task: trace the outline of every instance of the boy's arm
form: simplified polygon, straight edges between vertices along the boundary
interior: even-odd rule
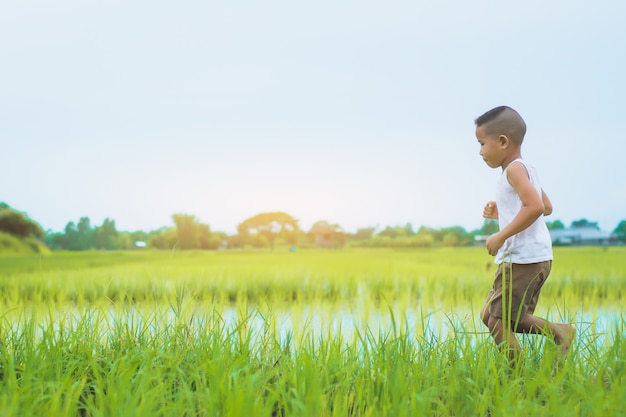
[[[544,213],[543,211],[544,216],[547,216],[551,214],[553,210],[553,208],[552,204],[544,190],[542,188],[542,201],[544,205]]]
[[[518,195],[522,203],[521,209],[512,221],[503,229],[489,237],[486,242],[487,249],[490,255],[495,256],[504,243],[506,239],[526,229],[538,218],[544,213],[545,209],[543,197],[546,194],[542,192],[542,197],[539,196],[530,181],[525,167],[520,163],[514,163],[509,166],[507,170],[507,178],[512,187]]]

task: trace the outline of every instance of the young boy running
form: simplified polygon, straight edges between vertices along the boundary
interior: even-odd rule
[[[480,145],[480,155],[490,168],[502,168],[502,174],[497,184],[495,201],[487,202],[482,217],[499,220],[499,231],[487,238],[486,245],[488,251],[498,265],[493,286],[481,311],[481,319],[489,329],[497,345],[506,351],[509,358],[514,361],[522,351],[514,333],[528,333],[550,335],[561,348],[559,358],[563,358],[569,349],[576,332],[574,325],[559,323],[551,323],[532,315],[535,309],[541,289],[550,272],[553,257],[552,252],[551,238],[542,216],[552,213],[552,206],[545,192],[541,189],[535,169],[521,158],[521,147],[526,131],[526,124],[519,114],[510,107],[500,106],[488,111],[476,119],[476,136]]]

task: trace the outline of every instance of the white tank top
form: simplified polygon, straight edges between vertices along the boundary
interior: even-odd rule
[[[498,252],[495,259],[495,263],[509,262],[523,264],[537,263],[553,259],[551,238],[542,215],[531,225],[526,229],[508,238]],[[526,169],[531,183],[541,199],[542,191],[535,168],[520,159],[516,159],[503,171],[496,188],[496,200],[498,212],[498,223],[501,230],[511,222],[521,209],[522,203],[519,197],[507,179],[507,169],[514,163],[521,163]]]

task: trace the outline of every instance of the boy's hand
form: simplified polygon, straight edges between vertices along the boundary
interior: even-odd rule
[[[495,233],[487,238],[486,243],[486,245],[488,252],[491,256],[495,256],[500,248],[504,245],[505,239],[503,239],[501,234],[499,233]]]
[[[485,206],[483,212],[483,216],[484,218],[493,219],[498,219],[498,213],[497,206],[495,201],[489,201]]]

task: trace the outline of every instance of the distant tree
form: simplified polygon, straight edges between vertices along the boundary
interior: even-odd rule
[[[80,250],[86,250],[94,248],[95,246],[94,236],[89,217],[81,217],[76,227],[78,234],[78,245]]]
[[[148,239],[148,246],[153,248],[160,249],[170,249],[174,248],[178,240],[178,236],[176,228],[172,227],[169,228],[165,227],[160,229],[150,232]]]
[[[204,224],[198,221],[195,216],[186,214],[175,214],[172,217],[176,225],[177,239],[177,244],[180,249],[216,249],[220,246],[222,241],[219,236],[212,233],[208,224]],[[166,235],[164,240],[168,241],[169,239]]]
[[[56,233],[49,230],[46,233],[43,239],[46,244],[53,250],[59,250],[66,249],[68,245],[66,238],[64,233]]]
[[[230,248],[241,248],[245,247],[245,246],[247,242],[246,242],[249,237],[248,234],[244,235],[240,232],[233,235],[227,237],[227,246]]]
[[[357,231],[353,236],[352,234],[352,239],[357,240],[364,240],[371,239],[376,229],[376,226],[372,227],[362,228],[357,229]]]
[[[90,224],[90,219],[87,217],[81,217],[79,220],[78,225],[71,221],[67,223],[63,233],[49,234],[45,240],[51,244],[53,249],[78,250],[85,250],[97,248],[96,236]]]
[[[493,219],[485,219],[482,227],[479,229],[478,234],[485,236],[488,236],[498,232],[499,230],[499,225],[497,220]]]
[[[63,244],[63,249],[72,250],[88,250],[96,247],[93,230],[90,224],[90,219],[87,217],[81,217],[77,225],[73,221],[68,222],[64,230],[64,235],[61,239],[57,240]]]
[[[613,233],[618,235],[619,236],[623,237],[621,238],[626,238],[626,220],[622,220],[614,230]]]
[[[204,249],[217,249],[212,246],[212,234],[209,225],[205,224],[201,224],[199,223],[197,227],[198,228],[199,248]]]
[[[298,225],[298,221],[288,214],[283,212],[269,212],[262,213],[247,219],[238,226],[238,232],[243,237],[250,237],[250,235],[257,234],[265,237],[273,250],[277,238],[282,238],[290,244],[294,246],[297,242],[298,235],[300,230]]]
[[[210,234],[210,230],[208,225],[200,223],[194,215],[182,214],[174,214],[172,217],[175,223],[178,237],[178,244],[181,249],[201,249],[203,242],[207,242]]]
[[[431,236],[433,242],[440,242],[442,239],[443,235],[439,230],[425,226],[420,226],[420,227],[417,232],[416,236],[421,237]]]
[[[594,228],[599,229],[598,223],[596,222],[591,222],[586,219],[582,218],[584,219],[577,220],[572,222],[571,225],[572,228]]]
[[[126,250],[130,250],[135,248],[134,244],[135,242],[130,233],[128,232],[119,232],[116,238],[116,245],[117,249]]]
[[[78,250],[77,244],[78,240],[78,232],[75,224],[73,221],[69,221],[64,229],[64,245],[63,249]]]
[[[565,229],[565,225],[559,220],[556,220],[552,222],[546,222],[546,224],[549,230],[556,230]]]
[[[444,246],[451,247],[460,246],[460,243],[459,238],[456,234],[452,233],[446,233],[443,237],[441,244]]]
[[[390,226],[387,226],[385,229],[378,233],[378,236],[393,238],[396,238],[399,234],[397,229]]]
[[[473,235],[467,232],[463,227],[459,226],[451,226],[453,227],[442,228],[439,233],[442,234],[441,243],[445,246],[466,246],[471,244],[474,240]]]
[[[106,218],[103,222],[101,226],[95,228],[93,232],[94,238],[93,238],[95,245],[96,249],[101,249],[108,250],[117,249],[117,243],[118,231],[116,230],[115,221],[108,218]]]
[[[411,223],[407,223],[402,229],[401,237],[402,236],[411,236],[415,235],[415,232],[413,231],[413,227]]]
[[[136,243],[141,241],[143,242],[147,242],[149,235],[149,234],[143,231],[140,230],[132,232],[128,232],[133,242],[134,247]]]
[[[401,226],[387,226],[380,232],[376,235],[383,237],[388,237],[392,239],[395,239],[399,237],[409,237],[415,234],[410,223],[405,224],[407,225]]]
[[[271,247],[271,242],[263,235],[259,233],[249,233],[246,231],[240,231],[235,235],[229,236],[227,240],[228,247],[233,248],[245,248],[249,247],[258,248],[264,248]]]
[[[226,245],[228,241],[228,236],[225,232],[212,231],[207,241],[203,243],[203,248],[208,249],[214,250],[219,249]]]
[[[422,231],[422,233],[417,233],[412,239],[413,246],[418,247],[431,247],[435,246],[435,236],[431,233],[427,231]]]
[[[0,230],[11,235],[21,238],[25,238],[29,237],[40,238],[44,236],[44,232],[39,224],[32,220],[24,213],[15,210],[11,208],[5,203],[1,203],[0,208]]]

